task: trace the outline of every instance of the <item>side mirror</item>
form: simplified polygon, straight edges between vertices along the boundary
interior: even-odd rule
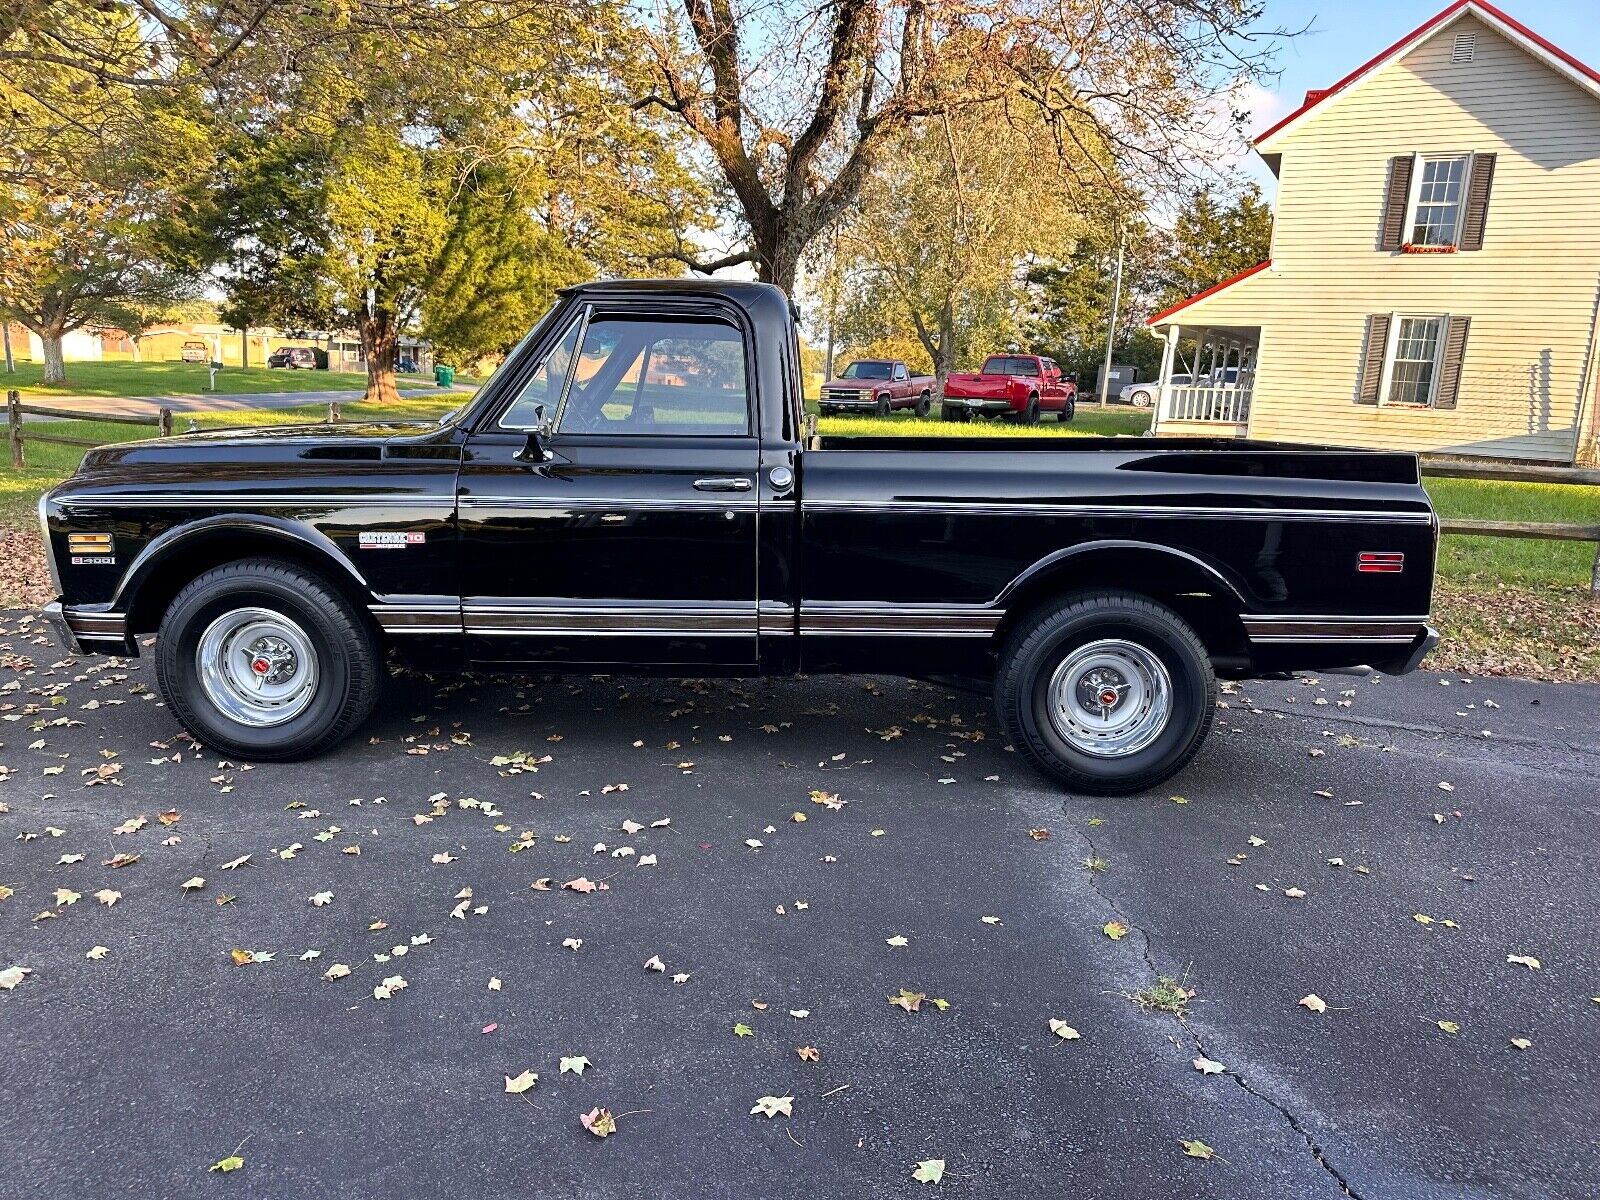
[[[1068,374],[1064,377],[1066,382],[1074,384],[1077,384],[1079,378],[1077,372],[1073,372]]]
[[[553,457],[543,444],[551,436],[552,426],[546,406],[542,403],[535,405],[533,412],[533,424],[528,428],[526,441],[522,450],[515,456],[519,461],[531,463],[541,463],[549,460]]]

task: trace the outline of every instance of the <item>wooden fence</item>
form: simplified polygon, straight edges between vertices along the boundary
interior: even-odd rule
[[[1422,462],[1423,476],[1446,478],[1463,478],[1510,482],[1533,482],[1572,486],[1600,486],[1600,469],[1489,464],[1445,459]],[[1600,600],[1600,525],[1500,521],[1465,519],[1441,519],[1441,530],[1445,534],[1594,542],[1597,546],[1590,581],[1590,595]]]
[[[25,441],[31,441],[87,448],[93,448],[103,444],[100,440],[68,437],[46,432],[36,432],[41,426],[32,426],[25,435],[23,420],[24,414],[62,419],[155,427],[161,436],[170,436],[172,432],[172,411],[163,406],[156,417],[107,416],[21,403],[18,390],[10,390],[7,399],[7,421],[11,468],[20,469],[25,465]]]

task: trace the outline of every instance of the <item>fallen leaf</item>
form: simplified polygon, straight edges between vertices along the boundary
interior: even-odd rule
[[[1113,940],[1121,940],[1129,931],[1129,926],[1119,920],[1106,923],[1103,927],[1103,934]]]
[[[538,1075],[531,1070],[526,1069],[514,1077],[505,1075],[505,1092],[511,1094],[521,1094],[531,1089],[537,1083]]]
[[[220,870],[233,870],[250,862],[252,855],[246,854],[221,865]]]
[[[1079,1040],[1081,1036],[1080,1032],[1065,1021],[1057,1018],[1052,1018],[1047,1022],[1052,1033],[1062,1040]]]
[[[1446,1020],[1440,1020],[1435,1023],[1439,1029],[1448,1034],[1455,1035],[1460,1033],[1461,1027],[1457,1022]]]
[[[1531,956],[1510,954],[1512,955],[1507,955],[1507,962],[1524,966],[1534,970],[1540,969],[1542,965],[1540,960]]]
[[[226,1173],[240,1169],[244,1166],[245,1160],[236,1154],[221,1159],[210,1167],[207,1171]]]
[[[760,1097],[750,1111],[752,1115],[762,1114],[770,1119],[778,1115],[792,1116],[793,1095],[780,1097],[768,1095]]]
[[[181,886],[181,890],[185,892],[192,890],[198,890],[204,888],[205,882],[204,877],[195,876],[184,882]]]
[[[325,891],[314,894],[309,897],[309,901],[313,906],[322,907],[331,904],[334,897],[332,891]]]
[[[94,946],[86,953],[85,957],[90,960],[97,961],[104,959],[109,952],[109,948],[101,945]]]
[[[1211,1160],[1215,1155],[1214,1148],[1199,1139],[1180,1139],[1180,1144],[1183,1149],[1183,1153],[1187,1156],[1204,1160]]]
[[[929,1159],[920,1161],[915,1166],[912,1173],[915,1182],[938,1184],[942,1179],[946,1165],[946,1159]]]
[[[94,893],[95,899],[107,907],[114,906],[122,897],[122,892],[107,888],[102,888]]]
[[[1205,1075],[1221,1074],[1225,1069],[1224,1063],[1201,1056],[1197,1056],[1192,1061],[1194,1068]]]
[[[913,992],[903,987],[898,994],[887,997],[889,1003],[902,1008],[909,1013],[919,1012],[920,1004],[928,998],[925,993]]]
[[[1298,1001],[1299,1005],[1315,1013],[1322,1013],[1326,1011],[1327,1005],[1320,997],[1312,992]]]
[[[592,1109],[586,1114],[580,1115],[580,1121],[583,1126],[596,1137],[602,1138],[606,1137],[617,1131],[616,1120],[607,1108],[597,1107]]]
[[[23,980],[26,976],[32,973],[32,969],[19,966],[12,966],[0,971],[0,988],[9,991],[15,989]]]
[[[402,976],[396,975],[384,979],[381,984],[375,987],[373,991],[373,999],[388,999],[408,986],[406,982]]]
[[[1048,828],[1032,828],[1028,832],[1030,838],[1037,841],[1047,840],[1050,836],[1050,832]]]
[[[661,972],[665,972],[665,966],[661,959],[656,955],[654,955],[643,964],[645,969],[649,971]]]
[[[323,978],[330,980],[341,978],[349,975],[351,970],[348,965],[341,963],[335,963],[330,966],[327,971],[323,973]]]
[[[820,1061],[820,1053],[815,1047],[807,1046],[801,1046],[796,1048],[796,1052],[801,1061],[816,1062]]]
[[[582,1076],[586,1068],[592,1065],[586,1056],[564,1056],[560,1058],[559,1073],[572,1073]]]
[[[488,990],[495,991],[500,991],[502,986],[501,981],[498,977],[491,977],[487,983]]]
[[[735,1036],[742,1037],[752,1036],[754,1031],[751,1027],[741,1021],[733,1025],[732,1030]]]
[[[1533,1044],[1531,1040],[1523,1037],[1515,1037],[1510,1039],[1510,1044],[1514,1047],[1520,1050],[1528,1050]]]
[[[67,888],[56,888],[54,892],[54,902],[56,906],[61,907],[71,906],[81,899],[81,893]]]
[[[904,947],[908,945],[908,939],[902,935],[895,935],[886,939],[886,944],[892,947]]]
[[[585,894],[591,893],[597,890],[598,885],[585,877],[580,876],[563,884],[562,888]]]

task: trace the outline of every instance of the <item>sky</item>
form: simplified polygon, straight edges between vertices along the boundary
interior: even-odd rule
[[[1450,0],[1266,0],[1266,24],[1295,29],[1309,25],[1308,32],[1287,41],[1278,54],[1279,78],[1248,98],[1252,119],[1249,132],[1258,133],[1299,106],[1307,90],[1329,86],[1446,7]],[[1600,26],[1594,0],[1491,0],[1499,9],[1590,66],[1600,67]],[[1253,154],[1247,164],[1251,177],[1259,180],[1270,195],[1272,176]]]

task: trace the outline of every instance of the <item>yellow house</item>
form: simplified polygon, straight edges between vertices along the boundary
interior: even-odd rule
[[[1166,339],[1155,427],[1163,435],[1203,434],[1566,463],[1592,455],[1597,421],[1596,364],[1600,309],[1600,75],[1483,0],[1460,0],[1326,90],[1308,93],[1303,106],[1255,139],[1255,149],[1279,179],[1270,260],[1150,319]]]

